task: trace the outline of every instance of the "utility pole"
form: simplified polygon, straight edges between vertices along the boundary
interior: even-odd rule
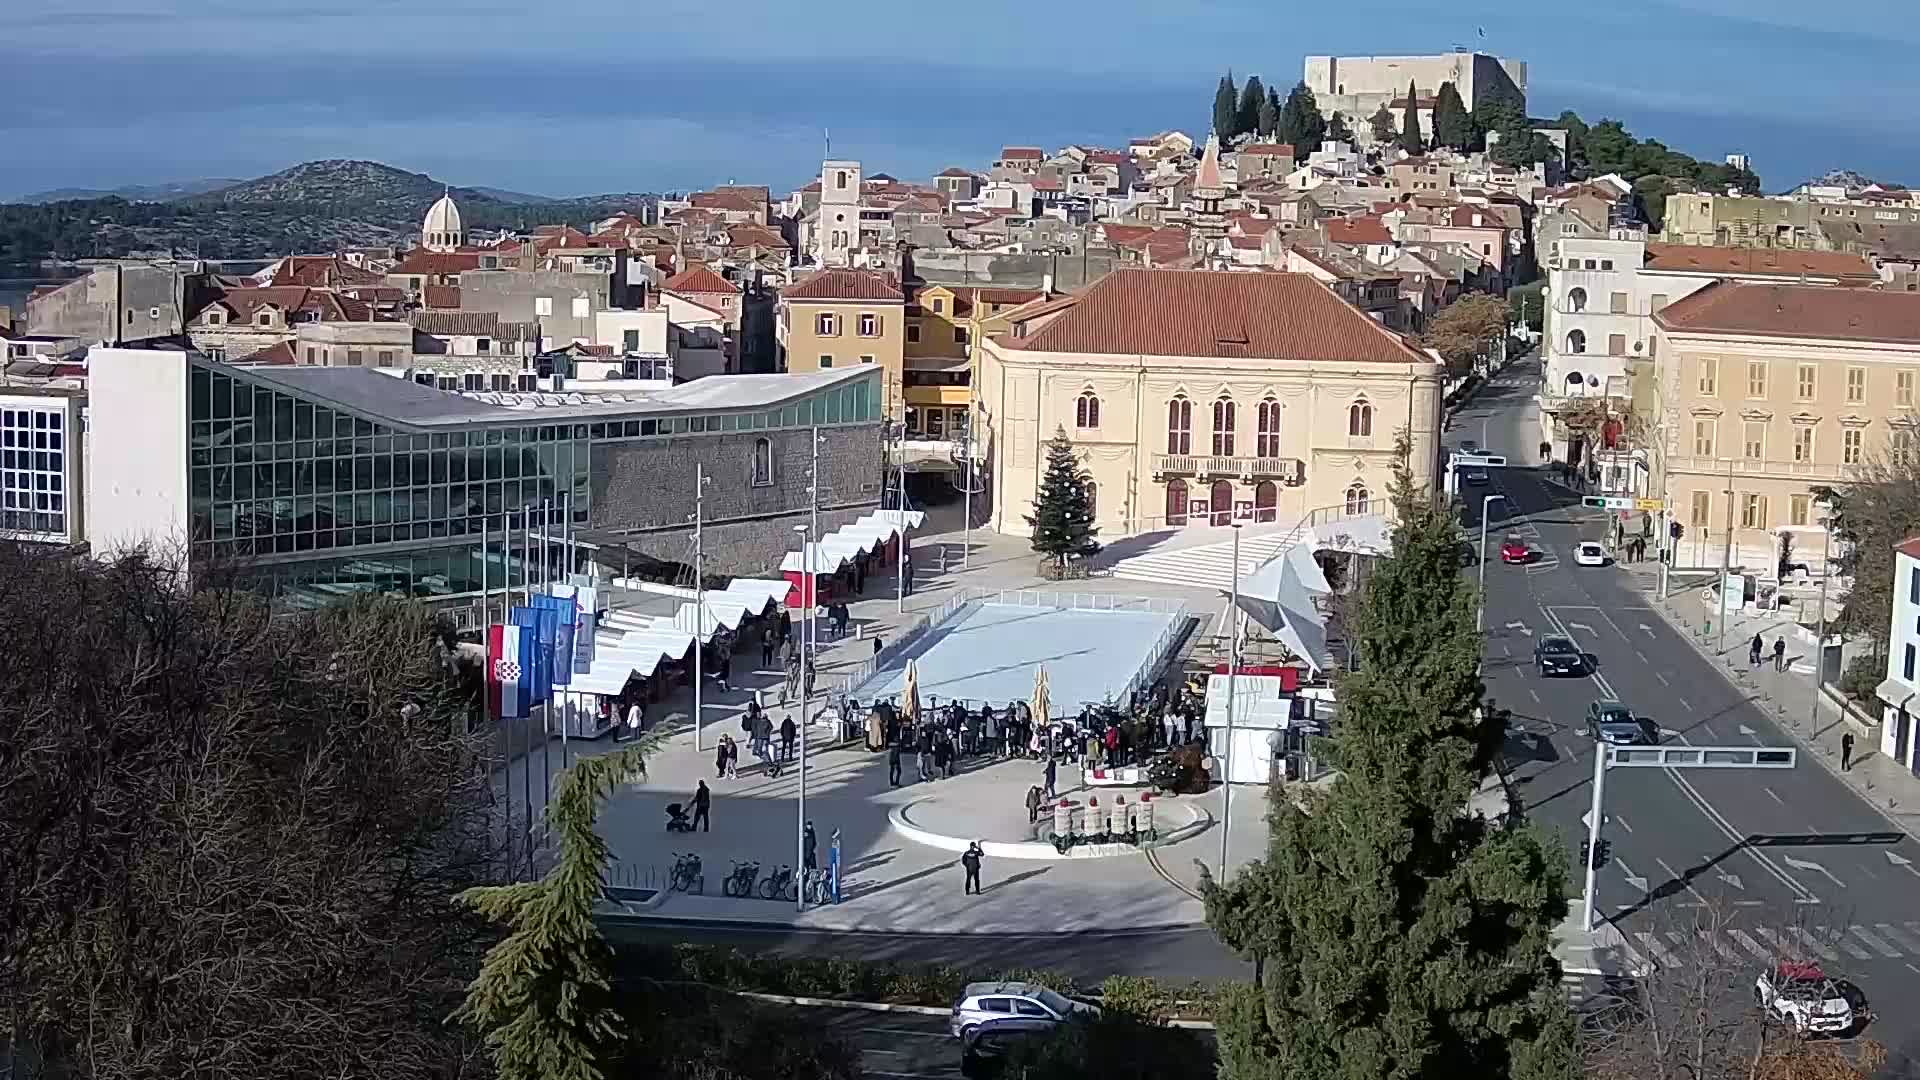
[[[896,546],[896,590],[897,612],[903,613],[906,582],[905,529],[904,515],[906,511],[904,452],[904,424],[899,430],[898,443],[900,454],[895,510],[898,539]],[[815,526],[817,531],[817,496]]]
[[[1241,524],[1233,521],[1233,569],[1229,608],[1230,628],[1225,745],[1222,756],[1223,800],[1219,877],[1224,883],[1227,873],[1231,816],[1232,773],[1231,768],[1240,644],[1239,639],[1240,616],[1237,607],[1240,570],[1240,546]]]
[[[1728,594],[1727,580],[1731,565],[1731,553],[1734,516],[1733,460],[1728,458],[1727,487],[1726,533],[1723,539],[1723,554],[1719,592],[1720,610],[1718,614],[1718,639],[1716,651],[1724,656],[1725,646],[1726,624],[1729,618],[1730,598]]]
[[[1485,582],[1488,529],[1491,503],[1495,501],[1505,501],[1506,495],[1497,493],[1484,496],[1482,506],[1482,518],[1480,532],[1478,577],[1478,594],[1476,612],[1476,633],[1484,632],[1485,614]]]
[[[816,425],[812,430],[810,477],[810,517],[803,548],[803,576],[808,586],[805,595],[809,603],[807,622],[802,626],[803,644],[800,678],[802,719],[799,728],[799,774],[796,828],[796,864],[800,886],[796,891],[796,911],[805,911],[807,879],[805,856],[807,771],[807,746],[811,715],[811,679],[818,648],[818,587],[819,487],[818,470],[819,448],[822,438]]]
[[[694,517],[694,558],[696,625],[693,707],[693,722],[696,751],[704,749],[702,742],[704,648],[706,643],[705,624],[703,549],[703,508],[706,479],[703,465],[696,463],[696,507]]]
[[[1810,701],[1809,720],[1809,731],[1817,730],[1820,693],[1825,671],[1825,649],[1827,588],[1830,577],[1830,553],[1833,516],[1833,505],[1825,500],[1819,505],[1822,511],[1823,539],[1822,577],[1819,601],[1818,632],[1816,639],[1813,681],[1814,693]]]

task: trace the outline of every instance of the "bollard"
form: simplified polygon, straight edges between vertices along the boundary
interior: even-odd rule
[[[1092,841],[1095,834],[1094,830],[1099,819],[1098,801],[1096,796],[1089,798],[1088,803],[1077,810],[1075,814],[1074,842],[1078,844]]]
[[[1129,810],[1124,798],[1116,796],[1109,818],[1108,838],[1110,842],[1120,842],[1126,838],[1129,827]]]
[[[1056,804],[1053,809],[1054,847],[1063,855],[1072,844],[1072,803],[1063,797]]]

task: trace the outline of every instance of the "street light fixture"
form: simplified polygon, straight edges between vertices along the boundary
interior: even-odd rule
[[[799,778],[796,823],[796,863],[800,884],[796,891],[796,909],[805,911],[806,893],[805,836],[806,816],[806,746],[810,715],[810,696],[807,674],[813,659],[808,648],[818,602],[814,544],[811,523],[792,526],[800,536],[802,545],[803,602],[807,604],[807,621],[801,625],[800,671],[801,717],[799,728]]]
[[[1231,522],[1233,533],[1232,560],[1233,564],[1229,611],[1230,625],[1225,741],[1222,757],[1223,803],[1219,879],[1224,882],[1227,876],[1231,813],[1231,767],[1234,732],[1234,717],[1240,648],[1238,598],[1239,594],[1241,522]]]
[[[1484,632],[1485,612],[1485,584],[1488,528],[1491,504],[1495,501],[1506,501],[1506,495],[1499,493],[1494,493],[1483,496],[1480,533],[1478,579],[1478,598],[1476,614],[1476,633]]]

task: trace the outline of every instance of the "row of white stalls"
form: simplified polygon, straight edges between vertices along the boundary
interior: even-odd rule
[[[1325,674],[1333,663],[1321,601],[1333,591],[1315,555],[1325,551],[1350,556],[1384,556],[1391,553],[1390,525],[1382,515],[1361,515],[1314,526],[1301,540],[1260,566],[1242,582],[1231,618],[1242,619],[1271,635],[1315,676]],[[1297,680],[1271,674],[1240,674],[1233,682],[1232,724],[1228,723],[1228,676],[1221,674],[1209,678],[1205,716],[1209,753],[1224,763],[1231,783],[1267,784],[1277,765],[1287,765],[1293,778],[1310,778],[1315,765],[1304,753],[1304,735],[1324,730],[1334,714],[1335,700],[1331,687],[1299,686]]]
[[[924,512],[911,510],[882,510],[868,513],[852,523],[785,555],[781,567],[787,588],[784,598],[789,609],[805,612],[818,605],[847,599],[842,572],[863,559],[877,572],[894,570],[911,552],[909,534],[924,524]],[[817,587],[808,589],[809,573],[819,578]],[[896,544],[908,545],[903,551]]]
[[[592,660],[586,672],[573,674],[571,685],[555,688],[554,708],[569,737],[593,738],[609,731],[616,718],[602,715],[602,702],[622,694],[634,677],[651,678],[664,666],[678,664],[690,671],[695,643],[710,644],[724,632],[733,634],[749,618],[775,613],[789,586],[784,580],[734,579],[722,590],[706,590],[703,605],[694,589],[615,577],[612,585],[628,591],[631,601],[616,611],[606,606],[608,590],[584,590],[576,595],[570,586],[554,586],[555,595],[574,595],[595,605]]]

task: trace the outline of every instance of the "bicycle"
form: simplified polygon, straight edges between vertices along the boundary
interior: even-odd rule
[[[701,861],[697,854],[684,853],[675,853],[676,861],[670,876],[670,888],[675,891],[698,893],[704,893],[704,880]]]
[[[829,872],[823,868],[805,871],[803,887],[807,903],[811,905],[824,905],[832,902],[832,893]]]
[[[745,862],[736,860],[733,864],[733,868],[727,878],[723,880],[723,894],[728,897],[747,898],[752,897],[755,881],[758,876],[760,864],[756,862]]]
[[[795,898],[795,885],[792,867],[785,865],[780,865],[770,872],[760,883],[758,891],[760,898],[768,900],[786,899],[791,900]]]

